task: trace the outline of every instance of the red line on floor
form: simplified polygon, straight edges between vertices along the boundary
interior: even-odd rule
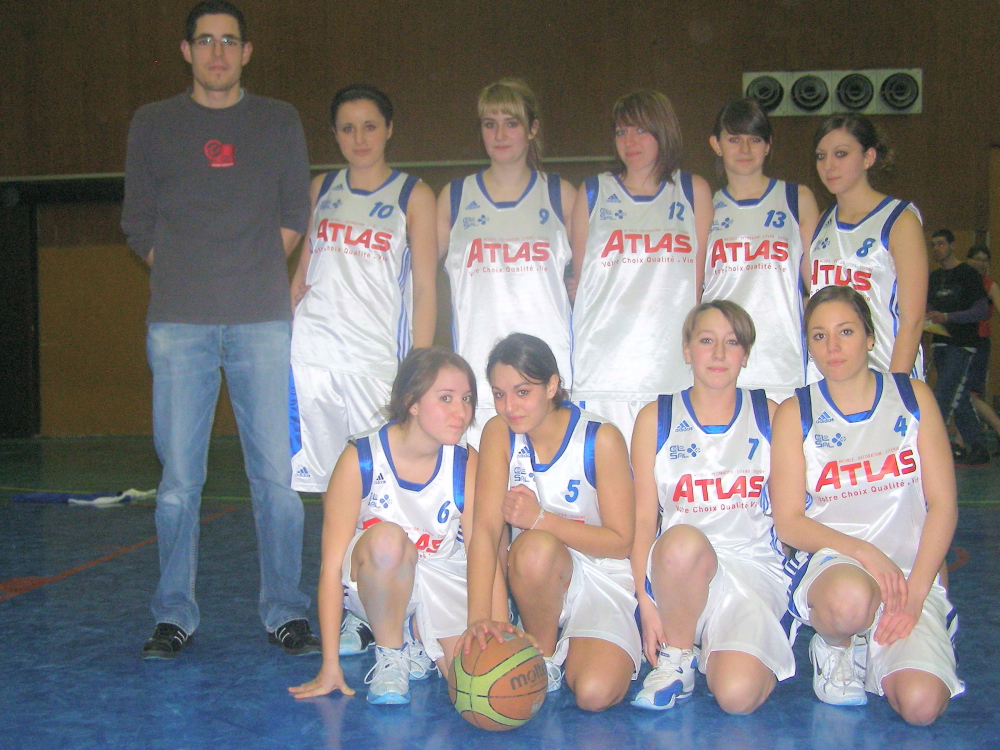
[[[22,594],[29,592],[79,573],[91,567],[110,560],[155,542],[157,537],[152,537],[93,560],[53,576],[29,576],[12,578],[0,582],[0,602]],[[230,506],[219,511],[201,518],[200,523],[210,521],[237,509],[241,506]]]
[[[948,565],[948,571],[951,572],[966,565],[969,561],[971,556],[969,552],[963,548],[958,547],[954,547],[951,549],[955,552],[956,558],[954,562]]]

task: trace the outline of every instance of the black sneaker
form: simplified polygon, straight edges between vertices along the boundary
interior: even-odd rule
[[[977,449],[967,449],[959,456],[955,457],[955,464],[959,466],[968,467],[972,467],[989,465],[990,461],[990,454],[983,448]]]
[[[274,632],[268,632],[268,641],[273,644],[281,646],[287,654],[295,656],[321,652],[321,648],[319,640],[313,634],[306,619],[296,619],[279,626]]]
[[[170,623],[158,623],[153,634],[144,645],[141,653],[142,659],[172,659],[177,657],[181,651],[191,642],[192,636],[188,634],[179,627]]]

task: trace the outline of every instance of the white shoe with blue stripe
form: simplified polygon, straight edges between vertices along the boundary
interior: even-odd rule
[[[633,700],[632,705],[639,708],[650,710],[665,710],[673,708],[677,701],[690,697],[693,692],[697,668],[697,655],[694,650],[684,650],[667,646],[659,650],[657,666],[646,676],[642,688]]]

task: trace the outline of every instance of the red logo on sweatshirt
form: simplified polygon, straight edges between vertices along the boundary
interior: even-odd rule
[[[218,140],[209,140],[204,147],[204,152],[208,159],[211,167],[230,167],[235,165],[234,148],[233,144],[223,144]]]

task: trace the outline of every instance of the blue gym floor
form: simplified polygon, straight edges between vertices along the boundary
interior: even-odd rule
[[[158,575],[152,501],[107,509],[11,503],[10,496],[25,491],[113,492],[156,487],[160,471],[149,438],[86,438],[0,441],[0,630],[5,634],[0,652],[0,748],[159,748],[209,750],[269,748],[544,748],[795,749],[896,748],[918,750],[1000,747],[1000,659],[998,655],[1000,515],[1000,458],[991,469],[959,469],[960,518],[952,552],[951,597],[962,618],[958,644],[959,672],[968,689],[930,729],[905,726],[883,699],[872,697],[867,707],[838,709],[821,704],[812,696],[805,630],[796,645],[798,676],[778,685],[770,700],[752,717],[730,717],[721,712],[700,681],[692,700],[662,714],[636,710],[624,703],[598,716],[578,711],[566,689],[551,696],[531,723],[511,732],[494,734],[469,727],[451,708],[443,679],[412,683],[410,706],[372,708],[364,701],[363,678],[372,662],[371,654],[344,660],[345,675],[359,695],[293,701],[285,689],[315,676],[319,656],[289,657],[268,643],[256,614],[257,558],[248,491],[237,440],[224,438],[213,441],[203,505],[198,590],[203,619],[191,646],[177,660],[144,662],[138,654],[154,625],[147,605]],[[307,496],[303,588],[313,594],[318,574],[321,506]]]

